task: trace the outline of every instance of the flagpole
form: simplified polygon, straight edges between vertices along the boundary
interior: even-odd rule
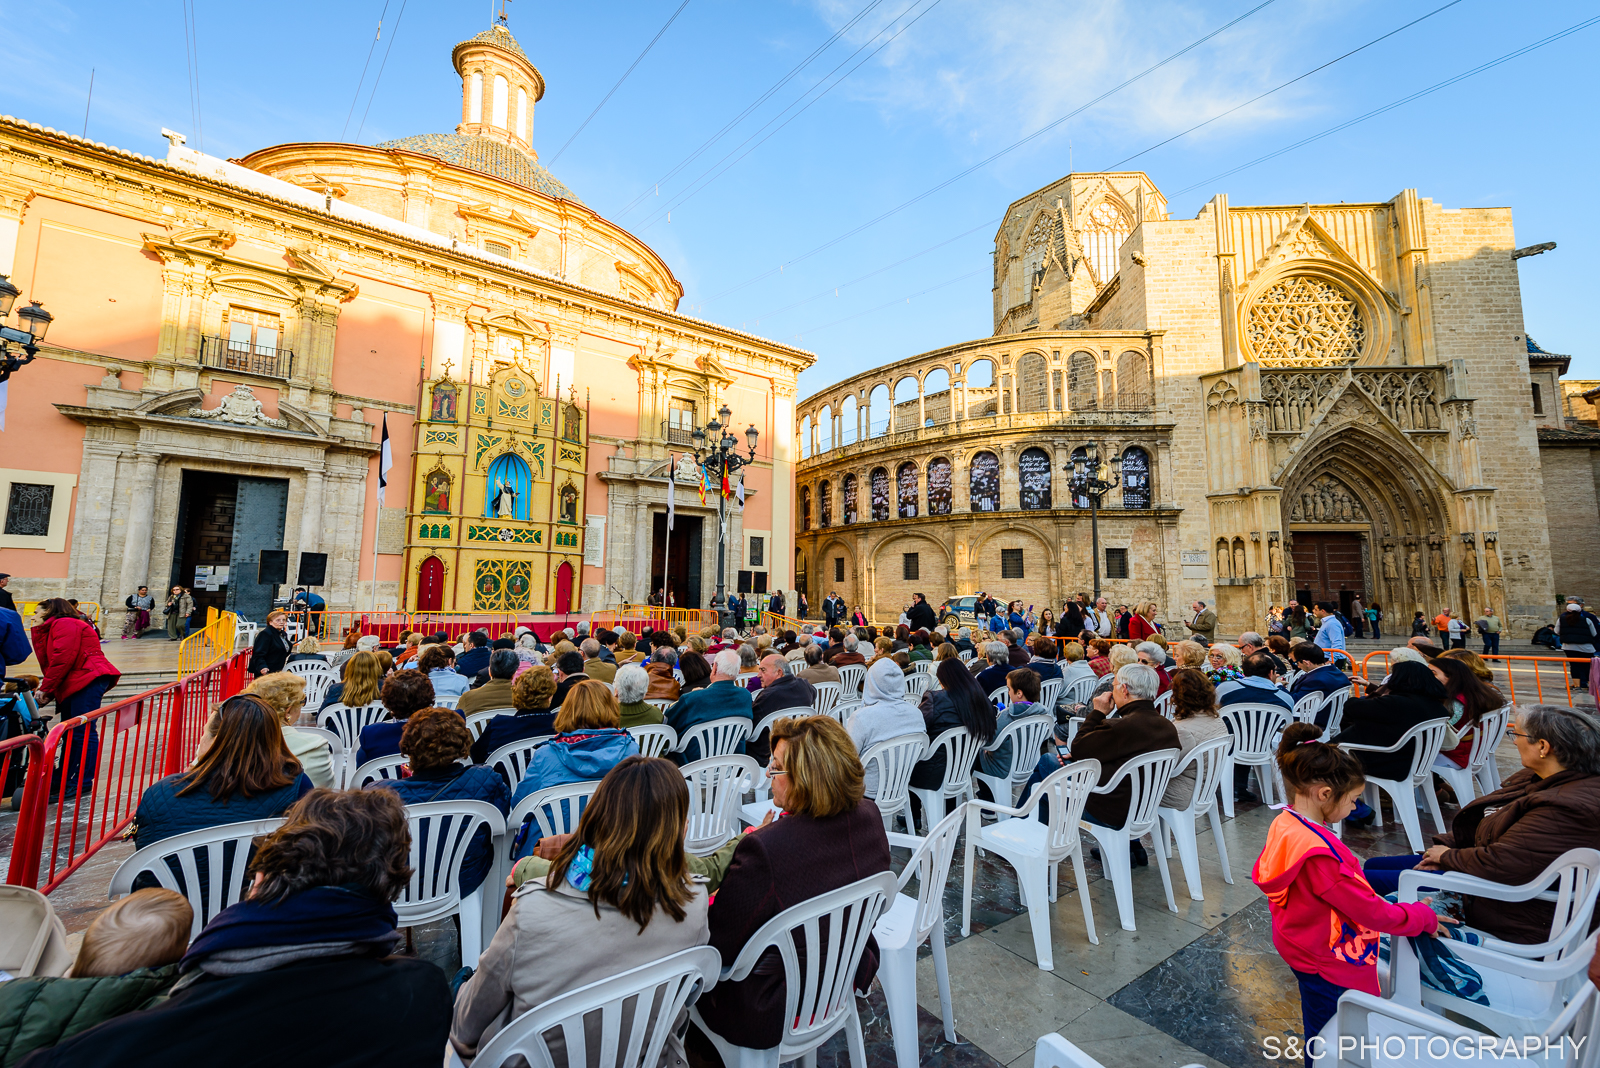
[[[674,456],[669,452],[669,468],[667,473],[668,493],[667,519],[663,558],[663,567],[662,606],[664,610],[663,617],[664,622],[671,623],[670,612],[666,611],[670,606],[670,542],[675,516],[675,475],[676,461]]]
[[[369,614],[376,615],[376,597],[378,542],[381,529],[381,517],[384,509],[387,471],[392,464],[392,455],[387,428],[387,413],[383,412],[381,419],[380,448],[378,460],[379,480],[376,498],[377,502],[372,543],[371,576],[371,589],[369,601]]]

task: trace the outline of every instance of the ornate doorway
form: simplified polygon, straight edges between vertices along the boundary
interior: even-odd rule
[[[1296,581],[1295,599],[1302,604],[1330,601],[1338,604],[1347,615],[1356,596],[1365,594],[1362,534],[1348,532],[1305,532],[1296,534],[1293,550]]]
[[[425,612],[441,611],[443,607],[444,566],[437,557],[430,556],[420,565],[417,601],[417,610]]]
[[[554,611],[560,614],[569,614],[572,610],[573,569],[570,563],[563,562],[556,571],[555,600]]]

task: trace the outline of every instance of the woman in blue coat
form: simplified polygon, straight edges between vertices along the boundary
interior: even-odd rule
[[[555,786],[600,779],[626,757],[639,754],[638,747],[631,734],[620,727],[620,711],[615,696],[607,685],[594,680],[578,682],[568,693],[555,719],[556,736],[534,752],[532,760],[512,796],[513,805],[535,792]]]

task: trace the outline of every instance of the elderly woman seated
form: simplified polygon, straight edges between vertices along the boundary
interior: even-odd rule
[[[645,669],[637,664],[631,663],[619,668],[614,679],[615,694],[619,705],[620,724],[623,729],[631,727],[662,723],[664,719],[662,711],[659,707],[647,703],[645,699],[652,679]]]
[[[555,717],[556,736],[535,751],[522,779],[517,785],[512,798],[513,804],[540,790],[576,782],[598,781],[620,761],[639,752],[638,747],[630,734],[621,728],[617,701],[609,686],[594,680],[582,680],[571,689]]]
[[[1395,892],[1401,872],[1409,869],[1455,871],[1514,887],[1531,881],[1563,853],[1578,848],[1600,849],[1600,722],[1588,712],[1555,705],[1537,704],[1524,707],[1510,733],[1523,769],[1505,780],[1500,789],[1468,803],[1456,813],[1448,833],[1433,836],[1434,845],[1422,854],[1372,858],[1364,864],[1364,874],[1379,894]],[[1466,896],[1464,918],[1470,926],[1510,943],[1536,944],[1548,939],[1556,905],[1551,901],[1535,899],[1517,903]]]
[[[1227,682],[1236,681],[1243,677],[1242,666],[1242,657],[1238,648],[1230,643],[1217,643],[1208,650],[1206,673],[1214,686],[1219,686]]]

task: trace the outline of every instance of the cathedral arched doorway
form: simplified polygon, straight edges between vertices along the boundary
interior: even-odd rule
[[[420,565],[418,577],[417,610],[423,612],[441,611],[443,606],[444,566],[438,557],[430,556]]]
[[[1357,423],[1335,428],[1310,445],[1291,469],[1281,476],[1284,546],[1270,547],[1275,577],[1282,559],[1285,576],[1274,596],[1314,602],[1332,601],[1348,613],[1358,595],[1367,606],[1376,601],[1385,606],[1386,628],[1401,631],[1416,609],[1430,617],[1446,606],[1456,606],[1458,578],[1449,544],[1454,538],[1448,491],[1440,477],[1409,441],[1397,441],[1380,429]]]
[[[555,578],[555,600],[554,611],[561,614],[569,614],[572,610],[573,576],[573,568],[569,563],[564,562],[558,566]]]

